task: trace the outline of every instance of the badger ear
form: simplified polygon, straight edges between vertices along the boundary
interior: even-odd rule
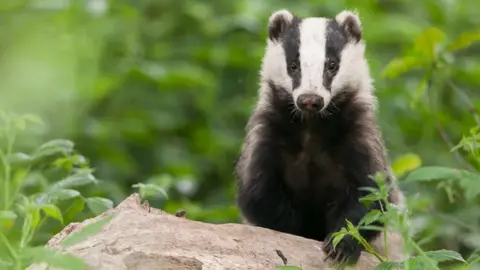
[[[336,15],[335,19],[344,30],[346,33],[349,40],[349,41],[358,42],[362,39],[362,26],[361,21],[357,12],[355,11],[345,10]]]
[[[286,28],[292,21],[294,19],[294,15],[290,12],[288,10],[282,9],[284,10],[279,10],[273,13],[272,14],[269,18],[268,35],[270,40],[275,41],[277,41]]]

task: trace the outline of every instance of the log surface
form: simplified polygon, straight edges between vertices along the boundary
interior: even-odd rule
[[[66,227],[48,242],[47,246],[76,256],[83,259],[90,269],[101,270],[131,270],[170,269],[189,270],[256,269],[262,270],[273,269],[284,264],[285,258],[287,265],[298,266],[304,270],[325,269],[323,270],[336,269],[330,260],[324,261],[325,255],[320,248],[323,243],[316,241],[267,229],[240,224],[212,224],[185,219],[148,206],[146,203],[141,204],[139,194],[133,194],[116,207],[97,217],[78,223],[73,223]],[[98,232],[85,240],[65,248],[60,245],[62,240],[73,232],[81,230],[84,226],[106,216],[112,216],[112,220]],[[374,269],[379,261],[373,256],[364,252],[356,266],[346,269]],[[28,270],[42,270],[47,269],[47,265],[43,264],[29,266]]]

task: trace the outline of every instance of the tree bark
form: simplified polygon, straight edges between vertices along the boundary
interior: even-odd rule
[[[99,216],[79,223],[72,223],[48,242],[47,246],[76,256],[83,259],[90,269],[114,270],[119,269],[149,269],[215,270],[226,269],[274,269],[278,266],[287,265],[297,266],[304,270],[323,269],[336,269],[330,260],[324,261],[325,255],[320,248],[323,243],[262,228],[239,224],[211,224],[185,219],[148,206],[148,203],[141,204],[139,194],[133,194],[115,208],[110,210]],[[98,232],[83,241],[67,247],[62,247],[61,242],[69,235],[74,232],[79,231],[86,225],[106,216],[112,216],[111,221]],[[374,269],[379,261],[373,256],[364,252],[356,266],[346,269]],[[40,270],[47,269],[46,263],[29,266],[28,270]]]

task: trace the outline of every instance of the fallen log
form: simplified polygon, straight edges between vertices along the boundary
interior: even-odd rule
[[[325,260],[325,254],[320,248],[323,243],[316,241],[257,227],[240,224],[212,224],[190,220],[182,217],[183,213],[173,215],[151,207],[147,203],[141,204],[139,194],[133,194],[116,207],[97,217],[78,223],[70,224],[48,242],[47,246],[76,256],[84,260],[90,269],[100,270],[153,269],[203,270],[238,269],[276,269],[277,266],[290,265],[299,267],[304,270],[323,269],[336,269],[330,260]],[[61,246],[62,241],[72,233],[82,230],[86,225],[108,216],[113,217],[99,232],[78,243],[65,247]],[[356,266],[346,269],[374,269],[379,262],[373,255],[364,252]],[[30,266],[27,270],[39,270],[54,269],[43,263]]]

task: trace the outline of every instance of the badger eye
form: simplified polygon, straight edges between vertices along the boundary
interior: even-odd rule
[[[333,61],[334,60],[329,60],[327,63],[327,69],[330,71],[336,71],[338,69],[338,65],[337,62]]]
[[[297,67],[296,63],[292,63],[290,66],[291,71],[292,70],[296,70],[297,68]]]

